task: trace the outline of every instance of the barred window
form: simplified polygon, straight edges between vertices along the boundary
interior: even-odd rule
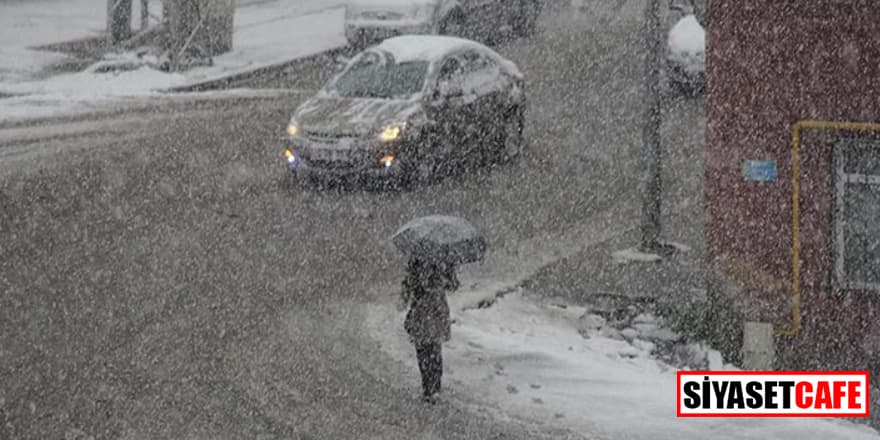
[[[834,259],[835,269],[835,284],[841,289],[864,289],[880,291],[880,139],[853,138],[843,140],[835,146],[835,196],[834,229],[835,251]]]

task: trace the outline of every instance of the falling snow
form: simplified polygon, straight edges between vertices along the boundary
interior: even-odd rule
[[[132,0],[135,38],[111,48],[106,42],[107,0],[0,0],[0,439],[635,439],[875,439],[880,393],[872,389],[872,418],[849,420],[685,419],[675,418],[675,370],[745,370],[743,321],[767,322],[780,332],[771,348],[778,369],[878,370],[880,309],[872,295],[878,276],[876,212],[880,164],[874,131],[880,131],[877,89],[877,48],[862,42],[880,17],[863,1],[779,5],[753,0],[661,0],[660,34],[648,33],[646,0],[357,0],[350,9],[346,0],[235,0],[232,51],[207,59],[194,47],[179,53],[198,66],[172,71],[161,2],[148,1],[147,33],[139,34],[141,0]],[[446,231],[424,261],[458,258],[455,277],[445,272],[451,338],[443,344],[442,393],[423,400],[416,352],[404,324],[411,302],[401,290],[411,262],[391,237],[410,220],[431,215],[464,218],[474,229]],[[646,125],[646,60],[660,60],[660,133]],[[659,199],[647,199],[651,158],[661,159]],[[659,136],[662,155],[645,150],[652,135]],[[793,174],[791,153],[799,141],[799,174]],[[808,121],[792,146],[792,123]],[[652,213],[660,220],[659,236],[650,239]]]

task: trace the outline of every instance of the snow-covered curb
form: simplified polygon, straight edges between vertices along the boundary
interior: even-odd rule
[[[451,297],[454,318],[453,339],[443,351],[446,367],[445,384],[454,391],[523,419],[569,428],[592,438],[625,439],[793,439],[879,439],[877,433],[868,427],[838,420],[677,419],[675,415],[675,369],[651,355],[653,344],[640,336],[657,329],[639,329],[629,338],[607,337],[604,321],[588,315],[583,307],[542,305],[525,298],[518,290],[499,298],[488,308],[475,307],[481,300],[495,295],[483,290],[462,292]],[[406,380],[416,393],[418,376],[414,356],[401,324],[404,315],[382,305],[372,305],[368,311],[367,327],[388,354],[410,367],[413,375]],[[650,319],[643,316],[640,321],[650,327]]]
[[[214,58],[212,66],[196,68],[180,73],[168,73],[155,69],[150,56],[141,58],[132,54],[112,54],[81,72],[62,74],[39,80],[0,82],[0,96],[12,95],[1,100],[0,122],[87,113],[125,99],[163,96],[163,91],[196,89],[198,85],[213,84],[263,71],[277,69],[298,61],[345,47],[347,43],[344,34],[344,8],[323,9],[302,15],[299,9],[286,10],[282,1],[268,5],[243,8],[237,12],[233,51]],[[107,69],[115,64],[119,69]]]
[[[0,143],[12,141],[16,138],[38,138],[47,136],[51,131],[46,124],[63,125],[68,123],[68,118],[88,116],[103,117],[124,113],[129,111],[136,112],[157,106],[183,102],[190,103],[237,98],[245,99],[266,98],[276,98],[288,96],[299,96],[313,93],[312,91],[292,89],[244,89],[238,88],[200,92],[165,94],[156,94],[145,96],[125,96],[107,97],[101,100],[89,99],[77,99],[61,96],[50,97],[46,96],[37,97],[21,96],[0,99]],[[39,130],[32,129],[34,125],[39,125]]]

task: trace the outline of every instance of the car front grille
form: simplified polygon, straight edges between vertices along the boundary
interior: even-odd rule
[[[322,169],[343,170],[353,170],[357,167],[357,163],[353,161],[335,161],[315,160],[311,160],[307,162],[313,167]]]
[[[336,160],[328,160],[323,158],[319,158],[309,150],[303,151],[302,158],[311,166],[318,168],[340,170],[350,170],[366,167],[374,161],[374,154],[367,150],[357,150],[349,151],[344,159]]]
[[[363,11],[358,15],[362,18],[372,20],[401,20],[406,17],[403,14],[395,12],[379,11]]]
[[[324,131],[307,130],[303,133],[306,138],[323,143],[336,143],[346,138],[353,139],[357,137],[355,134],[351,133]]]

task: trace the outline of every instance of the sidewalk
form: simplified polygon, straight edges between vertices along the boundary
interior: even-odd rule
[[[461,267],[462,288],[448,297],[453,320],[452,339],[444,348],[446,399],[452,403],[559,430],[559,438],[658,440],[703,439],[736,440],[757,438],[778,439],[877,440],[880,435],[868,426],[846,420],[728,419],[683,419],[675,416],[676,369],[733,370],[718,352],[677,330],[700,319],[700,305],[706,301],[702,269],[702,220],[700,204],[669,206],[676,213],[664,215],[667,237],[692,249],[662,261],[615,261],[614,254],[638,244],[639,232],[632,204],[625,204],[591,219],[560,236],[551,236],[524,243],[516,250],[495,250],[484,263]],[[367,306],[366,329],[385,352],[414,373],[404,379],[409,387],[418,388],[417,366],[408,338],[400,324],[405,315],[382,302]],[[376,286],[377,292],[392,292],[397,286]]]
[[[79,72],[46,76],[51,66],[72,61],[66,55],[32,49],[33,47],[100,35],[105,28],[106,2],[102,0],[48,0],[34,3],[0,3],[0,96],[2,100],[0,121],[47,117],[93,109],[105,101],[126,97],[154,96],[168,89],[194,89],[198,84],[243,76],[251,72],[287,64],[291,61],[345,47],[343,1],[309,0],[296,2],[276,0],[241,2],[236,12],[233,51],[215,58],[213,66],[193,69],[183,73],[166,73],[148,67],[133,54],[115,54]],[[134,66],[120,70],[106,67],[125,64]]]
[[[680,368],[724,370],[736,369],[724,362],[719,353],[700,344],[684,342],[662,317],[642,311],[622,321],[606,318],[600,307],[553,296],[560,292],[558,279],[553,281],[556,291],[546,291],[539,283],[528,289],[510,289],[499,293],[495,286],[504,285],[503,279],[475,286],[463,279],[463,288],[448,297],[453,318],[452,339],[444,348],[444,400],[458,406],[469,407],[543,427],[557,428],[559,438],[658,440],[703,439],[736,440],[758,438],[782,440],[820,439],[831,440],[878,440],[878,433],[869,427],[846,420],[819,419],[807,420],[769,419],[686,419],[675,417],[676,370]],[[405,312],[396,312],[388,304],[370,304],[367,311],[366,330],[375,338],[384,352],[413,372],[403,380],[407,386],[418,390],[417,364],[403,326],[387,324],[403,322]],[[601,281],[589,279],[591,275],[600,275],[597,270],[566,270],[561,265],[552,269],[571,276],[569,280],[588,283],[582,287],[603,287],[613,274],[602,274]],[[612,268],[596,259],[608,254],[598,251],[568,257],[572,269],[588,256],[601,267]],[[644,297],[638,289],[624,282],[612,285],[633,298]],[[693,274],[688,270],[673,270],[677,275],[664,278],[668,281],[676,280],[689,283]],[[625,233],[595,248],[610,249],[629,238]],[[613,271],[635,281],[637,269]],[[678,355],[671,359],[663,353],[673,344]],[[648,297],[660,298],[650,286],[642,285]],[[549,272],[532,279],[533,283],[553,278]],[[657,275],[661,269],[652,268],[646,272]]]
[[[680,243],[690,248],[674,256],[654,261],[641,261],[631,258],[625,262],[615,258],[618,253],[633,257],[633,249],[639,242],[639,230],[630,230],[625,233],[590,247],[573,256],[561,260],[545,267],[522,285],[526,290],[548,298],[559,298],[578,304],[589,304],[592,309],[611,316],[625,314],[631,305],[641,312],[649,311],[660,314],[681,324],[681,331],[697,332],[707,303],[702,253],[693,243]]]

